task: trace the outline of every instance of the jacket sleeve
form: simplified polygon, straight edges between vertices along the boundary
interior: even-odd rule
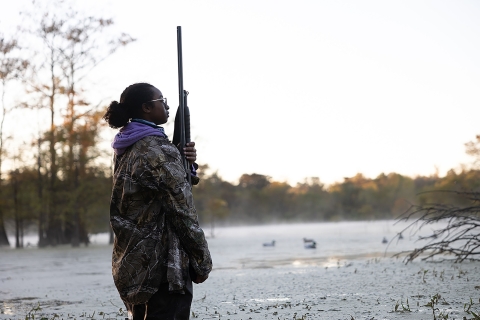
[[[164,145],[154,154],[150,153],[146,154],[146,160],[149,170],[143,173],[142,180],[144,186],[157,190],[159,199],[162,207],[165,212],[167,222],[171,223],[184,249],[187,253],[189,257],[190,263],[196,273],[201,276],[205,276],[209,274],[212,268],[212,262],[206,239],[203,231],[199,225],[195,207],[193,201],[191,187],[186,179],[185,172],[181,163],[178,151],[174,146]]]

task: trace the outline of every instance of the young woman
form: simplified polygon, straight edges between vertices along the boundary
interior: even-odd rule
[[[121,95],[120,102],[113,101],[108,108],[104,118],[112,128],[120,128],[112,144],[114,151],[114,173],[110,212],[111,225],[116,236],[113,250],[112,265],[113,279],[132,319],[189,319],[192,296],[192,282],[201,283],[207,279],[213,265],[204,233],[199,226],[191,190],[179,151],[168,139],[160,125],[167,122],[169,115],[167,100],[158,89],[148,83],[136,83],[126,88]],[[195,142],[190,142],[185,149],[186,159],[193,163],[196,159]],[[198,180],[192,167],[192,183],[197,184]]]

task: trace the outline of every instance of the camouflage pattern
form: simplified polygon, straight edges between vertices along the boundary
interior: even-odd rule
[[[110,212],[111,225],[115,234],[112,262],[113,279],[122,299],[126,304],[145,304],[158,289],[161,283],[169,282],[169,291],[182,292],[189,278],[189,268],[193,269],[194,273],[203,276],[208,275],[212,268],[212,261],[203,230],[199,226],[190,186],[186,178],[186,174],[182,165],[181,156],[177,148],[164,137],[148,136],[136,142],[121,155],[116,156]],[[193,176],[193,184],[198,183],[198,178]]]

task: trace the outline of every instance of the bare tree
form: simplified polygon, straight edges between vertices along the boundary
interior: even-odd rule
[[[47,212],[40,211],[39,218],[39,246],[54,245],[62,242],[61,225],[62,221],[56,209],[57,203],[56,194],[58,175],[57,153],[56,149],[57,135],[56,117],[58,100],[64,91],[62,73],[62,59],[59,47],[63,45],[62,38],[62,29],[65,23],[65,19],[60,18],[48,8],[38,8],[41,4],[37,2],[34,7],[40,14],[26,14],[33,22],[31,27],[22,30],[27,34],[33,35],[33,39],[40,39],[40,47],[32,53],[32,62],[29,76],[24,79],[30,99],[33,103],[26,104],[25,107],[36,108],[45,108],[49,110],[50,122],[50,128],[44,137],[38,137],[38,150],[39,194],[47,197]],[[47,194],[43,193],[41,185],[40,164],[40,144],[45,141],[49,143],[47,161],[48,181]]]
[[[88,156],[89,149],[94,146],[97,138],[99,119],[98,106],[93,106],[86,100],[82,98],[81,82],[97,64],[105,59],[113,53],[120,47],[129,44],[134,39],[125,34],[121,34],[118,38],[102,44],[98,44],[98,35],[113,24],[113,20],[93,17],[76,17],[72,14],[67,21],[76,21],[66,27],[64,37],[67,44],[61,51],[64,64],[63,74],[66,81],[66,94],[68,98],[67,110],[64,120],[66,152],[66,175],[69,179],[73,197],[70,213],[72,217],[71,224],[73,229],[71,241],[73,246],[78,246],[80,241],[80,229],[86,229],[81,224],[78,201],[78,190],[81,178],[85,173],[86,164],[91,160]]]
[[[43,59],[37,60],[32,72],[32,77],[27,82],[31,93],[38,98],[39,103],[36,107],[48,109],[50,114],[50,129],[46,136],[49,146],[48,168],[49,176],[48,198],[49,202],[45,223],[40,220],[40,226],[45,226],[45,233],[40,230],[39,234],[45,234],[45,238],[40,239],[40,246],[71,242],[74,246],[78,246],[80,221],[76,196],[85,163],[80,163],[81,154],[87,154],[95,142],[95,136],[90,143],[81,143],[78,130],[94,117],[99,105],[92,106],[90,102],[83,98],[83,81],[87,79],[91,70],[121,47],[135,40],[127,34],[123,33],[106,36],[106,32],[113,24],[113,20],[86,15],[71,8],[68,1],[57,0],[52,2],[34,2],[34,14],[27,15],[33,22],[34,30],[29,30],[35,39],[40,40]],[[57,113],[63,116],[62,126],[57,125]],[[59,174],[62,179],[62,190],[59,190]],[[67,203],[67,207],[58,208],[62,201]],[[59,191],[64,191],[60,200]]]

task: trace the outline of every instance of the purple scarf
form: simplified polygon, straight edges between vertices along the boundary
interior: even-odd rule
[[[115,154],[120,155],[124,153],[128,147],[132,145],[139,140],[147,136],[159,136],[166,137],[162,127],[154,127],[147,124],[142,123],[138,122],[129,122],[128,124],[121,128],[115,136],[114,140],[111,145],[114,150]]]

